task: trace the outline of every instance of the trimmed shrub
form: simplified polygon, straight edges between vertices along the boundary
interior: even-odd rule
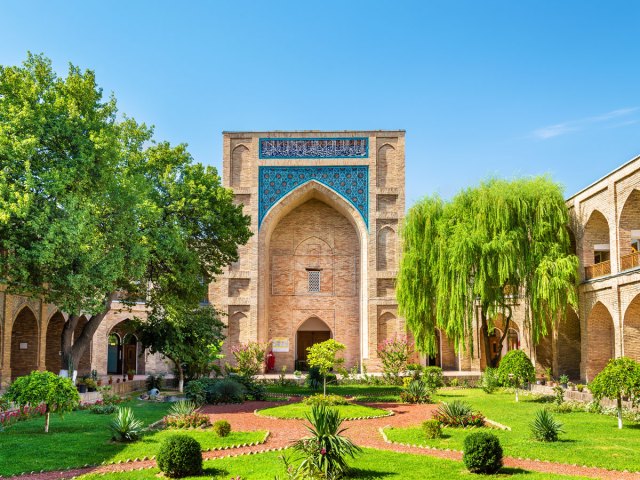
[[[190,413],[192,414],[178,415],[167,415],[164,420],[167,428],[176,428],[180,429],[191,428],[205,428],[210,426],[210,421],[208,416],[197,412]]]
[[[113,414],[116,410],[116,409],[115,405],[105,405],[95,404],[90,407],[90,412],[94,414]]]
[[[120,442],[131,442],[138,439],[143,425],[141,421],[136,419],[132,409],[128,407],[120,407],[118,410],[114,419],[110,425],[110,429],[112,434],[112,440]]]
[[[454,427],[479,427],[484,426],[484,417],[481,413],[473,411],[471,405],[465,402],[456,400],[450,403],[442,403],[434,413],[433,417],[444,425]]]
[[[400,394],[401,400],[406,403],[416,404],[419,403],[429,403],[431,399],[430,397],[431,391],[427,385],[421,380],[412,380],[408,385]]]
[[[503,451],[498,438],[494,434],[483,432],[470,433],[465,439],[463,448],[464,450],[463,461],[468,470],[473,473],[493,474],[499,471],[503,464]]]
[[[231,378],[241,384],[245,389],[245,399],[250,400],[262,401],[266,399],[266,389],[264,385],[255,381],[252,377],[238,376],[233,376]]]
[[[227,437],[231,432],[231,426],[228,421],[224,420],[217,420],[213,425],[213,429],[214,433],[220,437]]]
[[[197,405],[201,405],[207,403],[211,403],[210,400],[214,385],[219,381],[211,378],[200,378],[200,379],[189,381],[184,390],[187,398]]]
[[[559,433],[563,433],[561,422],[557,422],[551,413],[545,409],[537,411],[534,419],[530,425],[530,428],[533,438],[539,441],[548,442],[554,442],[558,440]]]
[[[427,439],[434,439],[442,437],[442,432],[441,423],[437,420],[432,419],[426,421],[422,423],[422,428],[424,432]]]
[[[174,478],[179,478],[198,475],[202,472],[202,453],[200,444],[190,436],[184,435],[172,435],[164,440],[160,447],[157,457],[157,463],[158,467],[167,477]]]
[[[423,368],[422,380],[433,393],[439,388],[444,387],[444,378],[443,373],[441,367],[433,366],[429,366]]]
[[[317,394],[304,398],[302,402],[307,405],[318,405],[323,404],[329,406],[345,405],[349,405],[351,403],[340,395],[330,394],[325,395],[321,394]]]
[[[217,382],[212,386],[210,395],[208,395],[208,399],[209,403],[242,403],[245,398],[245,389],[243,385],[230,378],[225,378]]]

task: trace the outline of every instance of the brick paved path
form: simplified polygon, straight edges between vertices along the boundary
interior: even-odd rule
[[[203,457],[207,459],[261,452],[287,447],[293,441],[305,436],[307,431],[302,420],[271,419],[255,415],[254,410],[282,404],[284,402],[248,402],[238,405],[206,406],[201,410],[210,416],[212,422],[221,419],[227,419],[235,431],[260,430],[268,430],[270,434],[266,444],[227,450],[204,452]],[[394,412],[394,416],[375,419],[348,421],[346,434],[359,446],[405,453],[419,454],[460,461],[463,453],[456,451],[429,449],[386,443],[378,429],[388,426],[404,427],[418,424],[430,417],[437,405],[369,404],[371,406],[389,409]],[[515,459],[510,457],[505,457],[504,466],[540,472],[571,475],[616,480],[640,480],[640,474],[548,462]],[[155,461],[140,461],[129,463],[83,468],[66,471],[40,473],[15,477],[22,480],[43,480],[64,479],[86,473],[97,472],[127,471],[155,466]]]

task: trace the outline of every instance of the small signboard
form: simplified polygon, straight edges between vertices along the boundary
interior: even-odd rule
[[[28,343],[24,342],[21,342],[19,345],[19,349],[21,350],[25,350],[28,349]]]
[[[281,353],[285,353],[289,352],[289,339],[286,337],[277,337],[272,339],[272,351],[275,353],[279,352]]]

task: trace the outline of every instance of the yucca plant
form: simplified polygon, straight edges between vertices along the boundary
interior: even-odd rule
[[[293,443],[293,449],[304,456],[299,468],[307,474],[304,478],[316,478],[319,473],[328,479],[338,479],[345,475],[348,470],[347,457],[353,458],[362,450],[349,439],[341,434],[347,429],[341,429],[342,420],[338,411],[322,404],[312,406],[311,413],[305,416],[311,425],[307,427],[311,435]]]
[[[533,437],[538,441],[551,442],[557,441],[559,433],[565,433],[560,422],[556,421],[552,414],[547,409],[542,409],[537,412],[534,419],[529,426]]]
[[[114,419],[110,425],[110,429],[112,434],[112,440],[123,442],[131,442],[138,439],[143,423],[135,418],[133,411],[128,407],[120,407],[117,412]]]
[[[197,408],[195,402],[187,400],[181,400],[174,403],[170,408],[167,415],[174,416],[179,416],[179,417],[191,415]]]
[[[427,384],[420,380],[412,380],[408,385],[400,394],[402,401],[408,403],[429,403],[430,401],[431,390]]]
[[[450,403],[442,403],[434,413],[433,417],[444,425],[455,427],[480,426],[484,426],[484,418],[482,414],[473,411],[471,405],[462,401],[457,400]]]

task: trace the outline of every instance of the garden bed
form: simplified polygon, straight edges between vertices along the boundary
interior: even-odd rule
[[[311,406],[303,403],[293,403],[259,410],[255,411],[257,415],[269,418],[286,419],[305,419],[307,415],[311,412]],[[360,405],[350,404],[348,405],[339,405],[330,407],[338,410],[342,418],[346,420],[366,418],[377,418],[392,415],[391,411]]]

